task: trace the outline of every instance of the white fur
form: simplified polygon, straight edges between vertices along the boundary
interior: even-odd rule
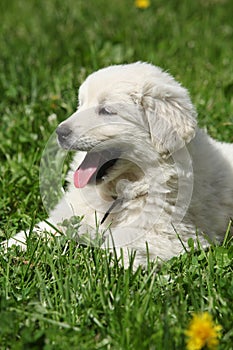
[[[197,231],[202,244],[206,245],[205,234],[213,241],[222,241],[230,219],[233,215],[233,145],[215,141],[196,127],[196,112],[190,100],[188,92],[168,74],[149,64],[137,62],[133,64],[108,67],[91,74],[80,87],[79,98],[80,104],[78,110],[69,118],[61,124],[59,128],[69,127],[73,131],[61,146],[80,150],[74,160],[68,177],[70,184],[66,195],[47,219],[55,224],[73,215],[84,215],[83,224],[80,232],[89,231],[90,235],[95,231],[96,219],[99,223],[116,197],[123,199],[100,227],[100,231],[105,231],[111,223],[111,234],[105,233],[105,245],[112,245],[112,238],[117,249],[123,248],[126,259],[128,251],[137,250],[135,264],[146,264],[147,245],[151,259],[168,259],[182,252],[183,248],[180,238],[185,246],[189,238],[195,239]],[[86,152],[95,147],[100,150],[113,147],[121,149],[122,157],[109,172],[102,183],[98,185],[88,184],[84,189],[76,189],[73,184],[73,173],[85,156]],[[22,232],[17,238],[24,240]],[[7,244],[16,243],[13,238]],[[105,114],[100,112],[104,106]]]

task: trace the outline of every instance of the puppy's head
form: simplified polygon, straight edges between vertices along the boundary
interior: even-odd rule
[[[133,64],[107,67],[91,74],[82,85],[79,92],[79,108],[71,117],[59,125],[57,131],[59,143],[63,148],[83,151],[87,152],[82,169],[86,176],[83,185],[87,184],[92,177],[94,173],[101,173],[100,169],[105,164],[108,171],[115,167],[118,160],[123,154],[128,156],[133,154],[140,158],[142,151],[153,146],[153,151],[161,155],[165,156],[181,148],[194,137],[196,126],[196,112],[191,102],[187,91],[168,74],[164,72],[159,68],[145,63],[138,62]],[[137,154],[138,149],[141,153]]]

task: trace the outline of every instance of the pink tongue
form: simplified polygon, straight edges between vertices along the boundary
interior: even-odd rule
[[[90,179],[97,170],[97,169],[99,165],[101,156],[97,153],[87,153],[83,161],[77,170],[75,171],[74,176],[74,184],[76,188],[82,188],[86,186]]]

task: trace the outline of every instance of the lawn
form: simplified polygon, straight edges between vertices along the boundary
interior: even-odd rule
[[[93,71],[106,65],[139,61],[148,61],[167,70],[189,90],[199,115],[199,123],[215,138],[222,141],[233,142],[233,28],[232,24],[233,2],[229,0],[199,0],[193,1],[163,0],[151,0],[151,4],[146,10],[136,8],[133,0],[103,1],[66,0],[37,1],[16,0],[8,1],[2,0],[0,4],[0,109],[1,113],[0,144],[1,171],[0,176],[0,232],[2,240],[46,217],[39,190],[39,167],[42,154],[51,135],[58,124],[73,112],[77,104],[77,89],[86,76]],[[79,245],[67,237],[38,240],[32,232],[27,252],[21,252],[16,246],[7,252],[0,250],[0,349],[31,349],[60,350],[73,349],[155,350],[185,349],[185,332],[193,314],[208,311],[215,323],[222,325],[222,335],[218,349],[233,350],[233,280],[232,275],[233,245],[227,234],[223,245],[194,250],[192,240],[188,252],[160,265],[149,263],[146,270],[139,268],[134,272],[130,266],[126,271],[113,258],[109,252]]]

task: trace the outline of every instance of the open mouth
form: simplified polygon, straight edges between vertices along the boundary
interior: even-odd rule
[[[85,157],[83,161],[74,174],[74,184],[76,188],[83,188],[88,184],[94,182],[100,182],[108,173],[110,168],[114,166],[118,159],[120,155],[120,151],[114,150],[108,150],[110,151],[94,152],[88,152]]]

